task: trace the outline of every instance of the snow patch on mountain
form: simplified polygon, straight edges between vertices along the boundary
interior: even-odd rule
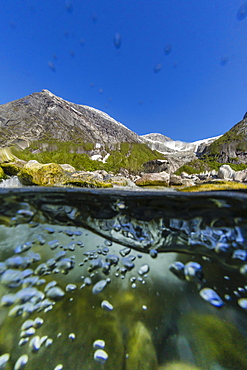
[[[202,148],[207,146],[223,135],[221,135],[205,139],[194,141],[196,142],[186,142],[178,140],[173,140],[161,134],[148,134],[146,135],[140,136],[152,150],[156,150],[164,154],[170,154],[176,152],[182,152],[191,151],[195,153],[202,150]]]

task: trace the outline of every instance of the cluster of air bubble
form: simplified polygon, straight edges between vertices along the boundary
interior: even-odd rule
[[[190,261],[184,264],[180,261],[174,261],[169,267],[170,271],[178,278],[183,281],[186,281],[195,285],[198,291],[201,298],[215,307],[219,308],[224,306],[227,302],[232,301],[236,301],[239,307],[245,310],[247,309],[247,285],[239,286],[233,291],[225,293],[221,298],[220,293],[217,292],[217,288],[215,285],[213,288],[208,285],[208,280],[204,273],[202,265],[199,263],[194,261]],[[230,277],[226,274],[224,277],[225,282],[224,286],[226,291],[228,291],[227,282],[230,281]],[[204,263],[211,264],[211,260],[207,257],[203,256]],[[245,281],[245,279],[242,280]]]
[[[15,246],[12,255],[0,263],[0,280],[2,293],[1,306],[9,317],[26,319],[19,330],[19,345],[26,351],[16,362],[14,370],[23,369],[27,363],[31,353],[37,352],[42,348],[49,348],[54,340],[48,336],[38,334],[45,320],[38,315],[47,313],[69,293],[84,289],[91,289],[92,295],[99,295],[111,282],[112,276],[121,279],[125,279],[132,288],[136,288],[138,283],[143,285],[151,267],[146,263],[140,264],[141,255],[134,252],[128,247],[124,247],[116,253],[111,253],[112,242],[105,239],[103,245],[99,245],[93,250],[84,246],[86,242],[91,243],[90,238],[86,238],[87,232],[80,229],[69,229],[57,227],[43,226],[40,233],[32,240]],[[104,348],[102,339],[101,345],[98,340],[94,345],[95,350],[94,360],[100,363],[104,363],[108,359],[108,355]],[[64,284],[59,276],[66,275],[82,270],[83,266],[83,273],[80,277],[80,283],[72,278],[72,282]],[[111,312],[114,308],[113,304],[106,299],[102,299],[101,307],[104,311]],[[0,368],[4,368],[11,356],[8,352],[0,356]],[[61,238],[56,238],[59,234],[65,236],[69,243],[62,243]],[[70,333],[69,340],[75,340],[75,333]],[[63,368],[63,364],[58,364],[55,369],[58,370]],[[154,258],[158,255],[154,252],[149,254]],[[137,269],[135,262],[138,258]]]
[[[217,225],[217,220],[215,220],[209,225],[200,217],[186,220],[175,218],[167,218],[153,219],[149,221],[145,221],[134,219],[127,215],[120,213],[111,219],[94,219],[88,218],[88,224],[102,234],[120,243],[145,252],[152,250],[156,250],[160,252],[172,251],[176,252],[185,251],[188,253],[192,253],[210,256],[214,254],[220,259],[228,259],[245,261],[247,256],[247,252],[244,244],[245,238],[242,234],[246,234],[246,228],[240,227],[237,221],[234,227]]]

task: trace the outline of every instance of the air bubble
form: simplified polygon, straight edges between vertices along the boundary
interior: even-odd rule
[[[138,274],[142,276],[143,275],[144,275],[149,272],[149,268],[150,269],[148,264],[145,264],[141,266],[138,271]]]
[[[62,370],[63,369],[63,365],[61,364],[57,365],[54,369],[55,370]]]
[[[100,281],[96,283],[93,287],[92,292],[93,294],[97,294],[101,293],[106,286],[107,285],[107,281],[105,280],[100,280]]]
[[[16,362],[14,368],[14,370],[19,370],[24,368],[28,361],[28,357],[25,353],[24,355],[20,356],[18,360]]]
[[[59,300],[63,298],[65,294],[62,289],[56,286],[51,288],[47,291],[47,293],[46,294],[48,298],[54,299],[55,300]]]
[[[34,326],[34,320],[29,319],[27,320],[22,324],[21,329],[23,331],[28,329]]]
[[[40,338],[39,336],[34,336],[30,341],[29,345],[30,349],[34,352],[36,352],[40,349],[41,345]]]
[[[101,306],[104,310],[108,311],[112,311],[114,307],[112,307],[114,306],[107,301],[108,300],[104,300],[101,302]]]
[[[238,300],[238,304],[241,308],[246,309],[247,309],[247,298],[241,298]]]
[[[74,284],[68,284],[65,289],[67,293],[68,292],[72,292],[77,289],[77,286]]]
[[[172,265],[169,266],[169,270],[176,276],[180,279],[183,280],[185,280],[184,270],[184,266],[185,267],[183,263],[179,261],[174,262]]]
[[[108,354],[103,350],[101,349],[99,349],[95,351],[94,356],[94,360],[102,364],[104,364],[108,358]]]
[[[158,254],[158,251],[154,249],[151,249],[149,253],[152,258],[157,258]]]
[[[203,299],[211,304],[216,307],[221,307],[225,304],[224,303],[217,293],[212,289],[210,288],[205,288],[201,289],[201,290],[199,294]]]
[[[3,306],[4,307],[13,305],[15,301],[15,295],[13,294],[7,294],[3,296],[2,295],[1,302],[1,306]]]
[[[121,250],[119,251],[121,252],[119,252],[122,257],[124,257],[130,253],[131,251],[131,249],[129,248],[125,248]]]
[[[93,344],[93,347],[96,349],[104,349],[105,345],[105,341],[100,339],[96,340],[95,340]]]
[[[70,333],[68,336],[69,339],[73,341],[74,339],[75,341],[75,334],[74,333]]]
[[[4,369],[10,357],[11,356],[7,353],[6,353],[0,356],[0,368],[1,370]]]
[[[32,245],[31,243],[25,243],[27,244],[22,244],[17,246],[15,249],[15,253],[18,254],[22,253],[30,249]]]
[[[44,321],[42,318],[38,317],[36,319],[35,317],[34,323],[34,327],[37,328],[41,327],[43,325]]]

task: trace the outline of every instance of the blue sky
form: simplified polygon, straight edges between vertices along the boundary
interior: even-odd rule
[[[247,108],[247,2],[234,0],[63,0],[1,0],[0,17],[0,104],[21,98],[32,93],[46,89],[67,100],[80,104],[89,105],[104,111],[139,134],[159,132],[174,139],[193,141],[222,134],[243,118]]]

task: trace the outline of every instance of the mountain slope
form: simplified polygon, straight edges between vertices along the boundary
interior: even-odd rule
[[[215,160],[221,163],[247,164],[247,117],[244,116],[243,120],[239,122],[217,140],[208,146],[204,151],[204,157],[213,160]]]
[[[35,93],[21,99],[0,105],[0,146],[7,146],[19,140],[33,141],[42,140],[56,139],[60,141],[75,141],[79,139],[85,142],[98,143],[142,142],[138,135],[106,114],[96,109],[87,106],[75,104],[62,99],[56,96],[47,90]]]

